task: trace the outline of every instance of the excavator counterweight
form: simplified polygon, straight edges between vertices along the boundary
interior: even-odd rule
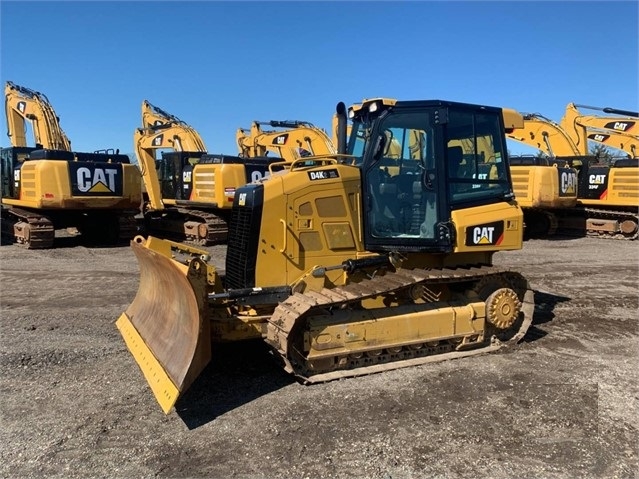
[[[0,173],[2,189],[2,239],[32,249],[50,248],[54,246],[55,230],[70,229],[78,230],[86,244],[114,244],[120,241],[128,241],[136,234],[137,226],[135,218],[142,201],[142,189],[139,171],[126,156],[112,150],[103,150],[90,153],[71,151],[70,142],[60,127],[59,119],[45,95],[7,81],[5,89],[5,102],[7,121],[12,147],[0,149]],[[27,147],[26,122],[32,123],[35,145]]]

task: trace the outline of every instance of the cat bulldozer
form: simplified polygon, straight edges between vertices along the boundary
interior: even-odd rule
[[[178,398],[203,371],[220,342],[262,338],[288,373],[309,384],[494,351],[518,343],[530,325],[534,306],[533,292],[521,273],[493,265],[493,254],[523,248],[523,213],[513,196],[501,108],[437,100],[409,101],[371,99],[347,109],[343,103],[337,104],[340,137],[337,154],[299,158],[285,170],[237,189],[230,219],[225,275],[216,270],[207,250],[153,237],[137,237],[130,243],[140,267],[139,289],[133,301],[115,323],[165,414],[170,412]],[[474,177],[461,175],[456,162],[460,149],[468,169],[480,170],[487,164],[495,174]],[[400,144],[400,158],[386,156],[392,141]],[[346,142],[347,116],[351,121],[351,136]]]
[[[140,174],[136,166],[131,164],[128,157],[111,150],[89,153],[71,151],[71,143],[60,126],[58,117],[44,94],[7,81],[5,89],[5,110],[12,147],[0,148],[0,179],[2,191],[1,228],[4,241],[33,249],[51,248],[54,243],[55,231],[67,228],[80,232],[84,241],[89,243],[114,244],[121,240],[128,241],[137,233],[135,215],[139,210],[142,199]],[[36,146],[27,146],[26,122],[31,124]]]

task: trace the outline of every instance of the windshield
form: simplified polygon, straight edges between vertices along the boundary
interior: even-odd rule
[[[356,157],[355,164],[361,164],[364,150],[370,134],[370,127],[369,127],[360,121],[354,121],[352,125],[348,125],[347,130],[348,135],[347,154],[352,155]]]
[[[435,236],[435,226],[438,220],[436,211],[437,205],[436,187],[433,182],[436,172],[434,162],[434,129],[430,121],[430,115],[422,112],[393,112],[380,121],[379,133],[371,145],[375,150],[368,157],[365,174],[371,206],[369,212],[370,234],[375,238],[420,238],[433,240]],[[357,144],[355,140],[351,139],[353,144]]]

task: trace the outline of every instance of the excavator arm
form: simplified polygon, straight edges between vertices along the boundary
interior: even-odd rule
[[[303,156],[335,154],[336,149],[326,132],[310,123],[301,121],[272,121],[266,122],[254,121],[250,130],[239,128],[236,133],[237,145],[241,156],[250,158],[266,156],[268,152],[275,153],[286,161],[291,162]],[[267,125],[274,128],[279,128],[279,130],[262,130],[261,125]]]
[[[508,138],[538,149],[550,157],[569,156],[579,156],[587,153],[582,153],[577,145],[560,125],[547,118],[539,114],[523,113],[523,125],[520,124],[513,128],[507,128],[506,134]]]
[[[601,144],[623,151],[634,158],[639,157],[639,138],[635,136],[629,135],[623,133],[600,130],[589,130],[587,136],[588,141],[592,141]]]
[[[134,136],[134,144],[144,183],[148,195],[151,208],[157,210],[164,209],[159,179],[156,168],[156,150],[172,149],[176,151],[206,153],[206,149],[200,136],[194,129],[185,124],[168,123],[149,128],[136,129]]]
[[[7,80],[5,87],[5,110],[8,128],[8,133],[13,147],[27,147],[26,121],[31,123],[36,146],[47,149],[71,151],[70,141],[59,125],[59,119],[47,97],[41,93],[15,84]]]
[[[184,121],[145,100],[144,100],[141,107],[142,119],[142,128],[151,130],[157,132],[175,128],[172,140],[175,146],[168,146],[178,151],[207,152],[204,142],[198,132]],[[182,144],[183,140],[189,143]]]
[[[636,146],[639,141],[639,113],[637,112],[607,108],[593,107],[568,103],[564,115],[560,123],[564,130],[578,146],[583,154],[588,154],[587,140],[599,142],[624,151],[635,156]],[[599,110],[605,113],[620,116],[592,115],[584,115],[578,107],[594,110]],[[597,139],[597,135],[607,135],[611,138],[618,135],[623,135],[614,140],[607,138],[602,141]],[[629,141],[634,138],[634,142]],[[623,145],[622,147],[614,145]]]

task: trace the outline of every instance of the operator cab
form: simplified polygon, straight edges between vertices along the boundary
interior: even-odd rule
[[[349,154],[357,156],[362,173],[363,207],[365,212],[364,233],[366,246],[368,250],[450,251],[454,242],[454,227],[451,216],[453,210],[509,201],[514,198],[509,173],[501,109],[460,103],[437,101],[400,102],[388,104],[381,100],[372,100],[355,110],[351,109],[348,114],[353,122],[347,149]]]
[[[198,163],[203,155],[201,152],[170,151],[172,152],[162,152],[160,159],[156,160],[156,164],[162,197],[180,200],[189,200],[192,188],[192,174],[194,165]]]
[[[0,180],[3,198],[19,198],[19,185],[16,180],[16,175],[15,170],[19,168],[22,164],[36,148],[32,147],[9,147],[0,149]]]

